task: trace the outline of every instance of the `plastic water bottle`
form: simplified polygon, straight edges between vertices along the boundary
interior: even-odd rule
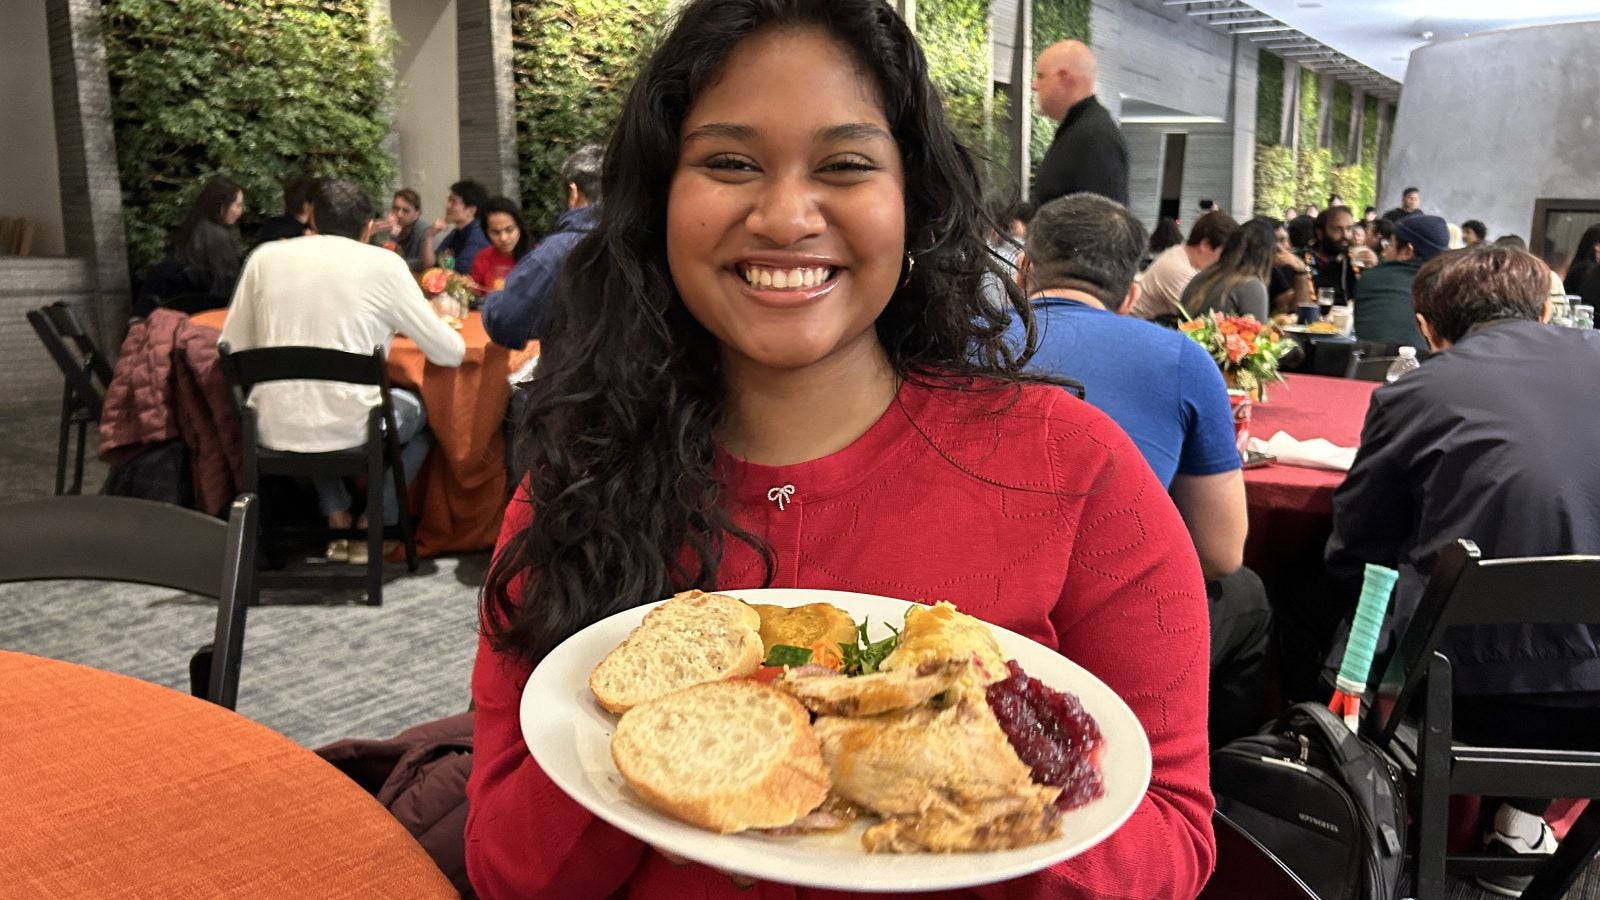
[[[1416,357],[1416,348],[1408,346],[1401,346],[1398,351],[1398,356],[1388,369],[1385,376],[1386,382],[1393,383],[1405,374],[1420,367],[1420,363]]]

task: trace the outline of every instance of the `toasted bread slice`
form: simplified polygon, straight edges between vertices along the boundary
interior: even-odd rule
[[[748,605],[734,597],[697,591],[681,593],[650,611],[626,639],[603,658],[590,674],[589,687],[603,708],[619,714],[643,702],[695,684],[754,673],[764,659],[759,615]]]
[[[718,833],[788,826],[823,803],[830,785],[818,741],[806,711],[795,699],[771,687],[748,680],[702,683],[637,706],[622,717],[612,737],[611,752],[620,773],[641,797],[664,814]]]

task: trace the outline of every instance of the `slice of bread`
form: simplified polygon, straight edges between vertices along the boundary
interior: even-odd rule
[[[653,807],[674,818],[718,833],[787,826],[822,804],[830,787],[818,740],[806,711],[795,699],[771,687],[747,679],[700,684],[635,707],[621,718],[612,738],[611,752],[619,771],[638,794]]]
[[[679,594],[650,611],[638,626],[592,670],[588,683],[599,704],[612,713],[620,713],[649,700],[695,684],[752,674],[764,660],[759,614],[747,604],[733,597],[695,590]]]

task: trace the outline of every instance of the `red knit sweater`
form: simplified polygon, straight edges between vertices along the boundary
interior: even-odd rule
[[[970,613],[1056,649],[1102,678],[1128,702],[1148,732],[1155,762],[1151,786],[1129,822],[1093,850],[1038,874],[977,889],[924,896],[1002,898],[1187,898],[1196,895],[1211,871],[1214,856],[1206,738],[1208,624],[1201,573],[1183,522],[1129,438],[1102,414],[1057,388],[1029,387],[1011,409],[995,417],[996,392],[962,393],[907,385],[882,418],[848,448],[819,460],[775,469],[718,455],[731,512],[740,524],[766,537],[777,555],[776,587],[840,589],[907,598],[948,599]],[[597,819],[554,787],[532,759],[520,735],[517,705],[531,669],[493,651],[481,644],[472,677],[476,711],[474,768],[468,786],[467,859],[471,881],[484,899],[515,897],[810,900],[852,895],[767,883],[741,893],[727,877],[699,864],[676,868],[644,844]],[[725,588],[760,586],[761,563],[745,545],[732,541],[718,581]],[[507,511],[501,540],[529,523],[531,505],[519,497]],[[768,492],[792,485],[782,509]]]

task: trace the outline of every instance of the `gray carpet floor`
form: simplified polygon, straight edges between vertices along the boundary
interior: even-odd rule
[[[412,725],[465,710],[469,697],[470,670],[476,646],[474,605],[488,562],[487,553],[425,560],[417,574],[391,565],[382,607],[362,606],[360,593],[268,590],[248,616],[238,711],[311,748],[344,737],[388,737]],[[216,615],[211,601],[165,590],[88,582],[0,585],[0,648],[38,654],[132,675],[187,692],[189,655],[209,639]],[[54,489],[56,410],[9,411],[0,416],[0,502],[50,495]],[[1568,896],[1570,900],[1600,900],[1600,865],[1592,864]],[[1456,880],[1448,900],[1490,900],[1496,896]],[[85,478],[86,492],[97,491],[106,473],[92,454]]]
[[[424,560],[415,575],[391,564],[381,607],[363,606],[361,591],[263,590],[262,604],[249,610],[237,711],[312,748],[342,737],[388,737],[412,725],[465,710],[469,700],[471,664],[476,647],[475,601],[488,561],[486,553]],[[187,692],[189,656],[211,638],[216,606],[206,599],[153,588],[92,582],[55,582],[0,585],[0,648],[58,658],[139,677]],[[56,453],[56,408],[8,410],[0,416],[0,503],[52,494]],[[85,476],[85,493],[96,492],[107,469],[93,458],[92,444]]]

